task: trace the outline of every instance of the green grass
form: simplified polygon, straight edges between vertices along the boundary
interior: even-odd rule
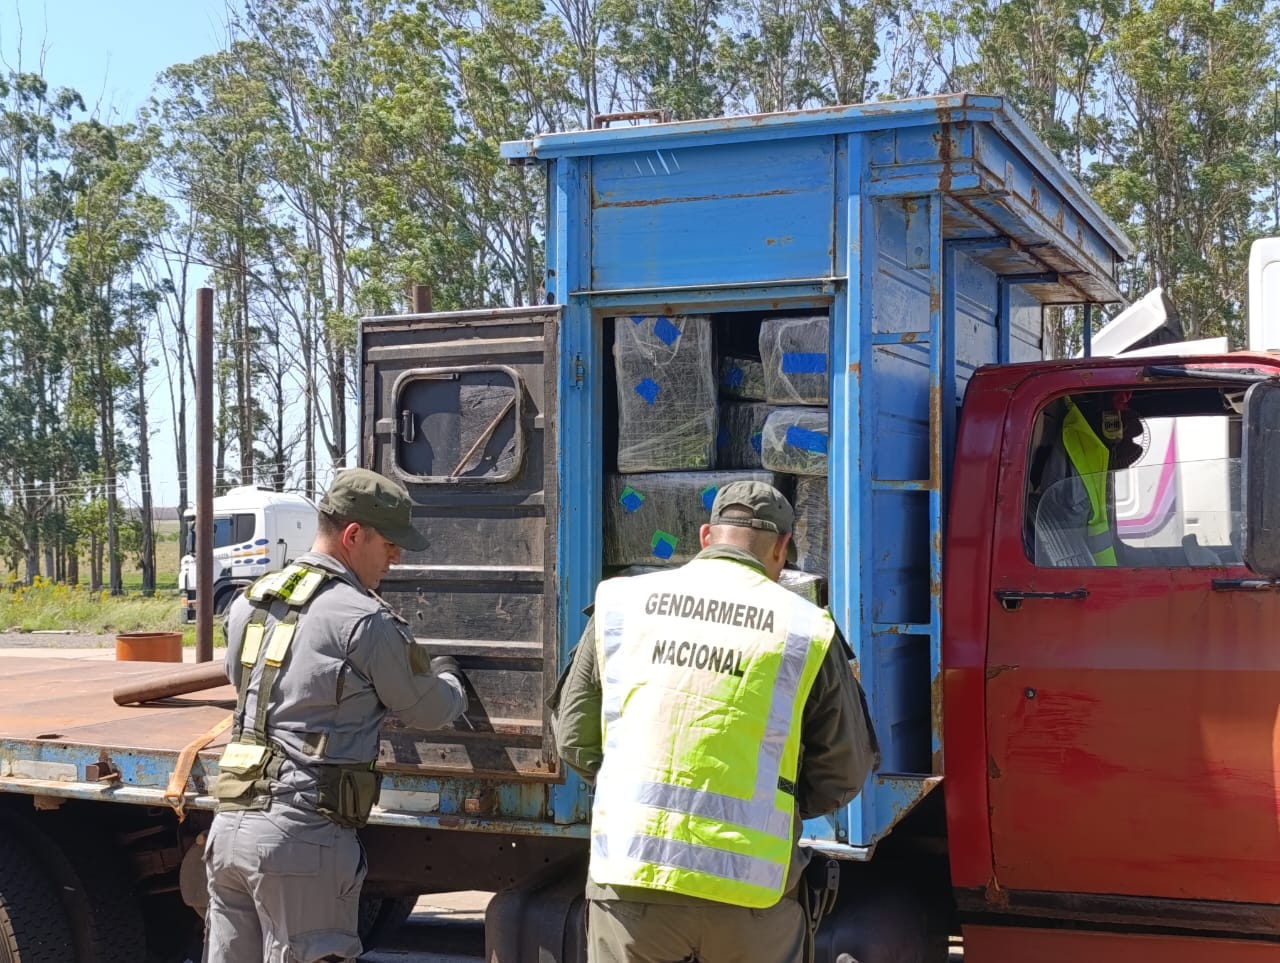
[[[183,631],[191,628],[181,622],[180,600],[174,591],[159,593],[151,598],[145,598],[135,592],[112,598],[107,592],[95,593],[84,588],[53,583],[41,577],[33,586],[16,585],[7,591],[0,591],[0,630],[24,632],[58,630],[103,634],[138,631]]]
[[[90,592],[88,588],[88,560],[80,558],[80,585],[57,584],[46,578],[38,578],[33,586],[23,586],[7,568],[0,566],[0,588],[0,631],[44,631],[59,630],[108,635],[136,631],[184,631],[184,644],[194,644],[194,627],[181,622],[181,601],[177,592],[177,571],[180,554],[177,521],[158,521],[156,525],[157,587],[154,597],[144,598],[141,594],[141,573],[132,559],[127,561],[122,574],[125,594],[114,598],[105,592]]]

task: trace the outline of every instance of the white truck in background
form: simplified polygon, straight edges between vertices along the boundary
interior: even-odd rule
[[[1208,558],[1202,545],[1239,545],[1242,506],[1228,504],[1229,492],[1240,490],[1228,476],[1238,463],[1238,439],[1228,438],[1223,418],[1170,417],[1147,420],[1143,425],[1142,454],[1132,466],[1115,474],[1116,529],[1120,540],[1133,548],[1183,548],[1189,564],[1238,563],[1240,558]],[[1159,287],[1123,311],[1092,337],[1092,356],[1188,355],[1219,354],[1229,350],[1226,337],[1182,341],[1173,306]],[[1280,350],[1280,236],[1253,242],[1248,269],[1248,350]]]
[[[233,599],[262,574],[281,569],[291,560],[309,548],[316,533],[316,505],[303,495],[250,486],[241,486],[213,499],[213,612],[221,615]],[[197,603],[197,575],[195,559],[195,511],[189,508],[183,515],[184,552],[179,565],[178,586],[183,599],[183,617],[186,622],[195,622]]]

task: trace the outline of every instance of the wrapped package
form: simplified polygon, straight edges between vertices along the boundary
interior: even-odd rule
[[[764,471],[710,471],[635,474],[629,475],[612,474],[606,477],[603,534],[603,565],[607,567],[646,564],[682,563],[691,559],[700,551],[699,536],[701,525],[707,522],[719,486],[740,480],[760,480],[770,483],[786,494],[789,479]]]
[[[830,527],[828,485],[826,477],[809,476],[796,479],[794,504],[795,516],[793,536],[797,551],[796,566],[803,572],[826,577],[829,567]]]
[[[703,316],[654,317],[649,315],[614,318],[614,342],[619,422],[618,471],[629,472],[706,469],[713,465],[718,417],[711,321]]]
[[[719,390],[721,397],[744,401],[765,401],[764,364],[758,359],[728,355],[720,358],[719,365]]]
[[[814,604],[824,608],[827,604],[827,594],[826,577],[790,568],[786,568],[781,572],[778,582],[782,587],[804,598]]]
[[[758,469],[762,467],[763,428],[769,414],[778,409],[763,403],[753,402],[722,402],[720,409],[716,464],[719,469]]]
[[[825,408],[797,407],[778,407],[770,412],[763,426],[761,464],[769,470],[799,475],[826,476],[828,469],[829,425],[829,411]]]
[[[828,374],[829,366],[829,322],[826,315],[812,317],[768,319],[762,322],[758,339],[763,363],[766,399],[773,404],[827,405],[829,398]]]
[[[778,581],[779,585],[816,605],[825,607],[827,603],[826,578],[794,569],[787,568],[782,571]],[[631,577],[664,570],[676,566],[632,565],[613,572],[606,577]]]

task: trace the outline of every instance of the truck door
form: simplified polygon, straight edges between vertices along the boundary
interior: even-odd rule
[[[1134,908],[1124,897],[1275,904],[1280,867],[1277,772],[1280,757],[1280,639],[1280,593],[1252,590],[1240,557],[1239,385],[1192,379],[1139,380],[1141,368],[1115,366],[1041,374],[1022,383],[1009,405],[993,559],[987,667],[988,784],[995,879],[1000,888],[1052,910],[1065,894],[1102,894],[1122,920]],[[1186,916],[1188,904],[1146,903],[1142,912]],[[1107,515],[1100,519],[1092,502],[1105,497]],[[1105,469],[1088,478],[1089,461]]]
[[[361,464],[400,480],[413,496],[415,521],[430,543],[423,552],[406,552],[378,589],[432,654],[456,656],[475,689],[467,718],[442,731],[412,731],[391,720],[384,729],[380,767],[388,771],[496,777],[506,781],[554,779],[557,765],[543,702],[556,671],[555,547],[557,486],[555,421],[559,308],[552,307],[364,320],[361,333]]]

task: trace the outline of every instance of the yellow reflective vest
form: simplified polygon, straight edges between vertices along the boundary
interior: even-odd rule
[[[1109,464],[1109,448],[1097,435],[1072,400],[1065,399],[1067,412],[1062,424],[1062,443],[1085,488],[1090,502],[1090,514],[1087,524],[1087,546],[1097,566],[1117,566],[1117,559],[1109,522],[1107,491]]]
[[[597,658],[601,680],[604,759],[597,777],[592,816],[591,879],[598,885],[644,888],[754,908],[773,906],[788,889],[803,708],[835,632],[831,615],[784,589],[747,564],[718,559],[697,559],[676,570],[603,582],[597,590],[595,615]]]

